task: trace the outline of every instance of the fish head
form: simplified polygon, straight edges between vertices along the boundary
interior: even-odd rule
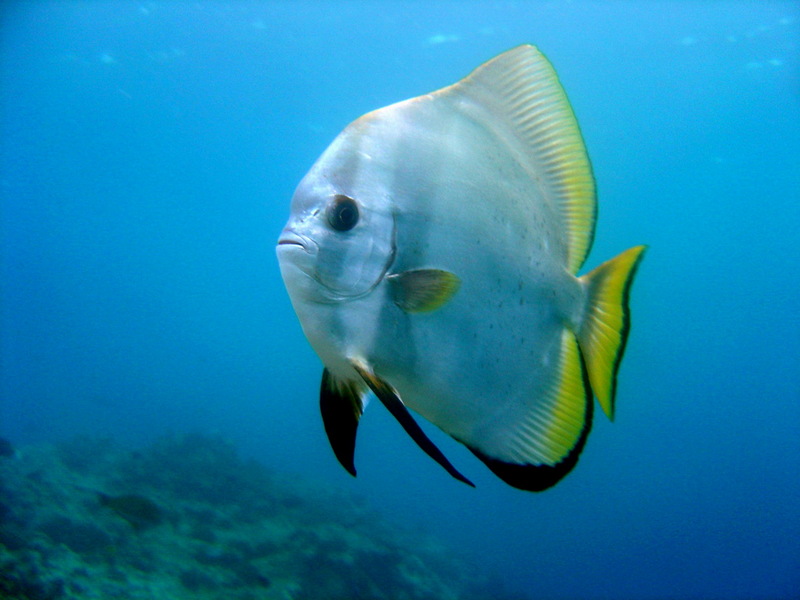
[[[395,255],[395,218],[382,181],[381,168],[372,168],[368,156],[358,151],[362,143],[359,129],[351,126],[342,133],[323,154],[299,184],[292,199],[290,217],[278,240],[277,253],[284,282],[296,309],[299,302],[336,303],[362,298],[375,289],[387,274]]]

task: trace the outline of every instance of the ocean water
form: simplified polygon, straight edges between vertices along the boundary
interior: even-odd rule
[[[5,2],[0,10],[0,195],[2,202],[0,435],[18,446],[64,440],[83,433],[141,446],[168,432],[218,433],[270,468],[362,496],[389,521],[437,536],[470,556],[519,598],[791,598],[800,596],[800,252],[800,8],[797,2]],[[598,181],[599,221],[588,268],[637,243],[650,244],[631,293],[632,329],[619,377],[616,421],[610,424],[597,410],[592,433],[576,469],[554,488],[538,495],[508,488],[460,445],[424,422],[425,431],[477,488],[456,482],[425,456],[376,402],[361,419],[354,480],[337,464],[324,433],[316,404],[321,365],[304,338],[280,279],[274,247],[297,182],[340,129],[364,112],[450,84],[490,57],[526,41],[537,45],[554,64],[578,117]]]

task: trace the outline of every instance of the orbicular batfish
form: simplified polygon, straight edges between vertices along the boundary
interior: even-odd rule
[[[410,408],[471,449],[499,478],[520,489],[538,491],[554,485],[573,468],[590,432],[594,394],[606,415],[613,420],[616,377],[629,329],[628,297],[632,279],[645,247],[637,245],[580,277],[576,276],[591,248],[596,220],[596,187],[587,153],[574,113],[551,64],[535,47],[526,44],[497,56],[454,85],[368,113],[347,126],[302,179],[292,199],[290,219],[280,235],[277,250],[282,276],[306,337],[324,364],[319,402],[326,432],[337,459],[353,476],[356,429],[371,390],[415,441],[453,476],[469,484],[411,418]]]

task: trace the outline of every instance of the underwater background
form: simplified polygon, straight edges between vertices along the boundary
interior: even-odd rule
[[[160,461],[171,457],[161,483],[218,477],[225,464],[235,471],[231,493],[257,497],[230,451],[257,463],[278,479],[304,482],[292,501],[277,493],[264,509],[307,531],[348,522],[343,513],[369,512],[364,540],[388,530],[436,540],[493,582],[483,597],[550,598],[794,598],[800,596],[800,130],[800,5],[796,2],[147,2],[5,2],[0,9],[0,183],[2,228],[0,436],[10,442],[0,488],[0,516],[36,519],[36,499],[17,513],[12,501],[36,472],[40,488],[69,495],[72,476],[82,485],[123,483],[183,507],[200,500],[152,489]],[[347,123],[370,110],[451,84],[489,58],[521,43],[535,43],[554,64],[578,117],[597,179],[600,217],[587,269],[638,243],[650,245],[631,292],[632,328],[619,376],[614,424],[596,410],[592,433],[575,470],[553,489],[537,495],[512,489],[493,476],[469,451],[420,419],[427,433],[477,488],[457,483],[422,453],[378,403],[372,403],[360,423],[354,480],[339,466],[328,444],[317,407],[321,364],[306,342],[280,278],[274,249],[294,188],[319,154]],[[408,561],[416,550],[431,569],[429,546],[398,542],[376,562]],[[302,597],[289,583],[280,594],[267,576],[246,571],[264,598]],[[375,597],[376,591],[316,588],[306,582],[303,597]],[[213,588],[202,563],[182,584],[188,598]],[[224,450],[213,468],[198,468],[192,442]],[[40,534],[56,543],[77,526],[54,518]],[[163,522],[145,533],[153,544],[167,543]],[[336,563],[343,571],[368,568],[355,559]],[[123,520],[94,536],[121,536]],[[15,559],[6,522],[6,568]],[[192,544],[220,545],[213,530]],[[315,553],[335,553],[337,544],[317,544]],[[61,467],[45,448],[60,444]],[[394,572],[376,586],[395,590]],[[149,464],[149,471],[131,465],[132,455]]]

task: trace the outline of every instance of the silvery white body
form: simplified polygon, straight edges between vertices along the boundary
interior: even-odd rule
[[[318,263],[298,272],[304,250],[291,244],[279,250],[282,273],[307,338],[326,366],[341,379],[355,377],[344,357],[365,358],[379,375],[397,389],[405,404],[452,436],[486,452],[494,451],[495,437],[505,431],[500,422],[517,419],[554,375],[551,371],[564,323],[577,323],[583,311],[584,293],[579,281],[565,270],[566,247],[555,210],[524,166],[505,153],[493,155],[497,134],[470,117],[470,105],[458,106],[458,95],[446,102],[426,95],[363,116],[341,133],[301,182],[294,197],[289,230],[304,234],[304,207],[318,207],[319,199],[342,193],[359,201],[363,217],[355,229],[369,232],[372,252],[351,250],[343,236],[355,237],[356,231],[326,236],[341,261],[321,273]],[[392,302],[384,275],[416,268],[440,268],[457,274],[463,286],[448,304],[433,313],[407,314]],[[358,282],[355,298],[347,295],[350,282]],[[332,288],[319,284],[323,278]]]
[[[521,46],[492,59],[455,85],[369,113],[349,125],[331,144],[300,183],[293,198],[290,218],[279,239],[278,252],[282,276],[307,338],[325,365],[320,401],[327,434],[337,457],[351,474],[356,429],[369,387],[423,449],[456,478],[466,481],[422,433],[405,410],[406,405],[467,446],[507,483],[534,492],[552,486],[574,467],[591,427],[593,392],[608,417],[613,418],[616,375],[629,329],[628,290],[645,247],[633,247],[580,278],[576,276],[592,244],[596,213],[594,179],[577,122],[552,66],[533,46]]]

